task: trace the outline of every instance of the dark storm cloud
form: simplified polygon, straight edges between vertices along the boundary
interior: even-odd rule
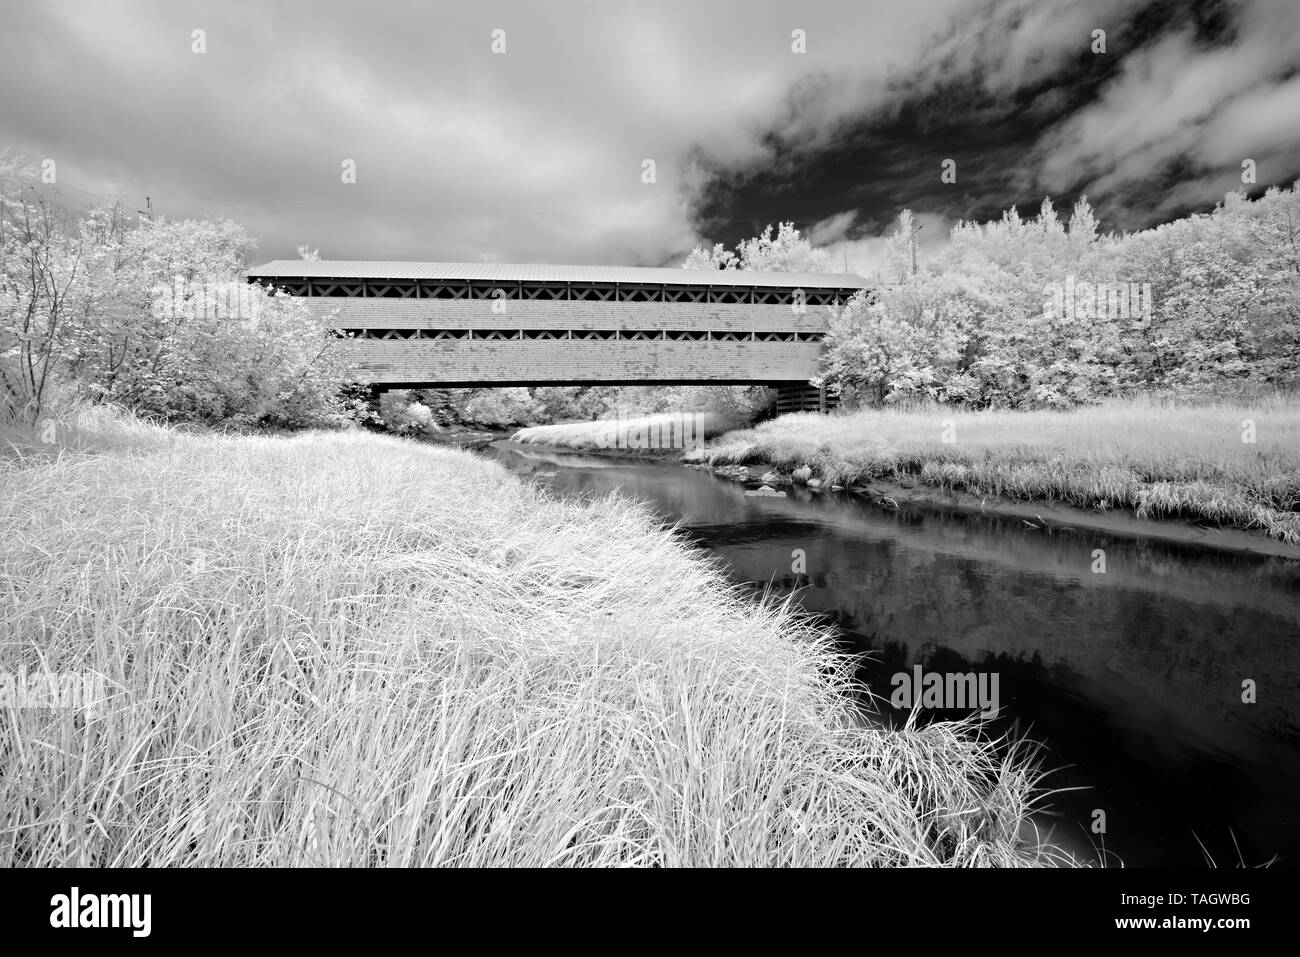
[[[337,258],[411,258],[658,263],[675,259],[700,238],[733,241],[781,218],[798,220],[859,265],[872,257],[871,241],[906,204],[918,212],[932,243],[954,217],[991,215],[1013,203],[1035,207],[1044,192],[1067,196],[1084,191],[1136,222],[1219,197],[1244,154],[1260,161],[1261,182],[1296,174],[1296,80],[1283,63],[1296,50],[1296,6],[1289,0],[1197,5],[1189,14],[1173,3],[922,0],[908,3],[642,3],[595,0],[537,3],[6,3],[0,40],[0,141],[33,159],[56,158],[65,199],[120,195],[138,209],[147,193],[165,215],[228,214],[261,238],[261,258],[289,256],[304,241]],[[940,184],[937,164],[947,156],[958,160],[958,184]],[[1090,31],[1107,28],[1110,55],[1089,54]],[[506,30],[507,54],[490,53],[491,30]],[[340,182],[343,159],[357,161],[357,184]],[[192,30],[206,30],[207,53],[191,53]],[[657,183],[641,183],[642,160],[657,162]],[[807,54],[791,51],[794,29],[806,31]]]
[[[1257,160],[1260,185],[1289,182],[1300,174],[1300,81],[1294,74],[1300,47],[1300,6],[1289,0],[1229,3],[999,2],[963,6],[936,34],[919,60],[883,77],[869,77],[859,94],[860,109],[841,116],[829,133],[813,140],[773,132],[765,141],[771,156],[738,175],[720,168],[697,208],[697,228],[708,234],[728,234],[727,218],[743,208],[759,221],[796,209],[807,219],[833,221],[838,213],[853,213],[849,236],[872,237],[907,206],[945,224],[960,218],[986,219],[1013,205],[1032,213],[1047,194],[1063,205],[1086,192],[1110,228],[1136,228],[1209,206],[1241,183],[1241,160]],[[847,245],[849,258],[874,261],[880,245],[869,238]],[[809,98],[805,89],[791,92],[786,115],[797,118]],[[941,162],[948,157],[957,161],[957,183],[940,182]],[[1093,29],[1106,29],[1107,55],[1091,51]]]

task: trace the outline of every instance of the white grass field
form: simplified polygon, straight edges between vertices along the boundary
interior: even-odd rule
[[[0,460],[0,672],[93,674],[107,689],[95,708],[0,707],[0,866],[487,865],[1051,865],[1071,862],[1035,837],[1027,809],[1042,794],[1026,757],[958,723],[882,731],[857,717],[844,664],[824,637],[783,607],[757,605],[741,597],[714,568],[628,501],[562,501],[471,455],[358,433],[306,434],[291,438],[199,437],[138,425],[117,428],[110,450]]]
[[[1135,398],[1067,411],[962,411],[935,405],[831,415],[791,414],[747,430],[729,433],[687,459],[718,465],[764,463],[789,471],[808,465],[814,475],[841,485],[884,478],[1007,498],[1055,500],[1087,508],[1128,508],[1145,518],[1187,518],[1260,531],[1287,543],[1300,544],[1300,398],[1271,397],[1250,405],[1221,403],[1191,405]]]

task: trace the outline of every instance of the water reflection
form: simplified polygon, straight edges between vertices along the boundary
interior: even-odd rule
[[[544,452],[498,443],[494,454],[521,472],[555,471],[542,480],[567,493],[603,495],[614,490],[641,499],[730,566],[735,579],[779,593],[794,591],[804,606],[838,624],[849,647],[872,654],[860,674],[877,694],[889,697],[891,675],[919,664],[932,671],[997,670],[1001,679],[1002,727],[1025,731],[1047,746],[1055,787],[1078,788],[1055,799],[1063,830],[1082,840],[1097,807],[1107,811],[1106,846],[1131,866],[1204,864],[1203,845],[1221,866],[1262,863],[1276,854],[1284,865],[1300,862],[1300,723],[1300,562],[1034,525],[1015,519],[909,505],[890,511],[854,496],[793,489],[787,498],[746,498],[742,486],[678,466]],[[1257,704],[1242,703],[1242,681],[1256,682]],[[1093,573],[1095,548],[1105,550],[1105,573]],[[807,572],[794,574],[799,549]]]

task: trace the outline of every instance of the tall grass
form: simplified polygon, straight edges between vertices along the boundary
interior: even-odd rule
[[[688,459],[716,464],[766,463],[789,470],[806,465],[818,476],[838,484],[885,479],[1018,499],[1051,499],[1086,508],[1135,510],[1139,517],[1194,519],[1264,532],[1287,543],[1300,544],[1300,398],[1271,397],[1248,406],[1220,403],[1193,405],[1137,398],[1069,411],[962,411],[939,405],[863,411],[833,416],[798,414],[783,416],[753,429],[728,434]],[[1246,419],[1254,423],[1254,443],[1243,441]]]
[[[0,413],[0,461],[7,459],[20,463],[50,460],[71,452],[110,452],[115,450],[132,451],[161,448],[171,444],[179,433],[178,429],[160,424],[140,416],[126,413],[116,406],[88,403],[65,391],[53,390],[34,425],[21,424]]]
[[[340,865],[1045,865],[1067,860],[1037,839],[1027,817],[1038,783],[1024,756],[960,723],[885,730],[860,718],[845,662],[824,636],[783,606],[753,604],[640,508],[616,498],[584,503],[557,499],[468,454],[362,434],[313,434],[290,438],[172,436],[165,445],[35,461],[0,459],[0,669],[98,674],[108,690],[95,708],[0,708],[0,863],[7,866]]]

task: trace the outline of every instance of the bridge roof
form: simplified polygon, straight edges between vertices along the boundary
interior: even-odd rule
[[[369,279],[384,280],[452,280],[456,281],[672,285],[770,287],[825,289],[864,289],[872,284],[864,277],[851,273],[802,273],[729,270],[699,270],[683,268],[529,264],[303,260],[277,260],[247,270],[248,277],[297,279],[308,278],[347,280]]]

